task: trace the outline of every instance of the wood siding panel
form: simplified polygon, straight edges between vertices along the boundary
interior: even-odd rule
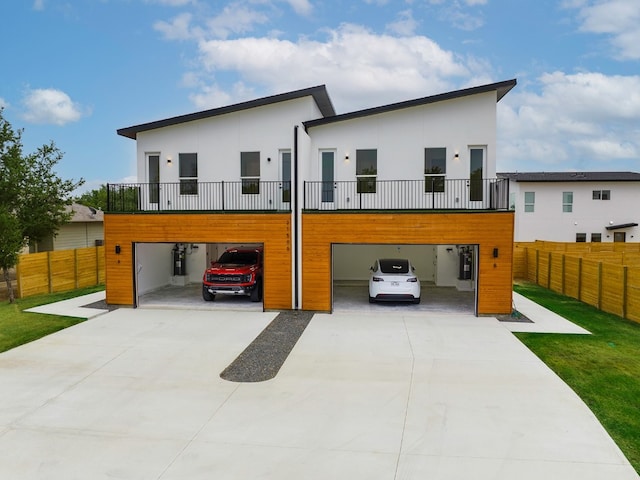
[[[476,213],[311,213],[302,215],[302,242],[303,246],[302,263],[302,307],[306,310],[331,311],[331,245],[335,243],[370,244],[479,244],[479,271],[477,281],[479,314],[489,314],[510,313],[512,308],[513,224],[514,212]],[[498,248],[498,258],[493,257],[493,248]]]
[[[105,242],[106,288],[107,304],[134,305],[133,277],[133,243],[158,243],[162,242],[175,243],[263,243],[265,248],[264,271],[264,309],[292,309],[291,225],[291,216],[287,214],[141,214],[131,215],[105,214]],[[116,244],[120,245],[121,252],[118,256],[115,252]]]

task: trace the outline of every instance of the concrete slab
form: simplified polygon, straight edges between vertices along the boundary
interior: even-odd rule
[[[480,480],[562,478],[638,480],[636,473],[581,399],[495,319],[462,314],[335,313],[315,315],[275,379],[253,384],[229,383],[218,375],[264,328],[277,313],[139,309],[119,309],[0,355],[0,478],[40,479],[109,478],[154,479],[320,478],[389,480],[403,478],[453,479],[471,476]]]
[[[89,308],[85,306],[105,299],[105,292],[103,291],[66,300],[36,307],[25,310],[26,312],[53,314],[81,318],[92,318],[108,312],[108,309],[94,308]]]
[[[588,331],[576,325],[557,314],[548,310],[540,305],[521,295],[513,291],[513,302],[516,310],[520,312],[533,321],[533,323],[524,323],[520,322],[504,323],[505,327],[514,332],[554,333],[567,334],[591,334]]]

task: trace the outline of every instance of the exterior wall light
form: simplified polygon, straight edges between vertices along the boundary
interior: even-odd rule
[[[172,157],[173,156],[169,155],[166,157],[167,165],[170,166],[172,165]]]

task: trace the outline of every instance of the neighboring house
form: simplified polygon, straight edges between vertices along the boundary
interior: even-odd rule
[[[108,210],[105,216],[107,303],[137,306],[139,295],[165,285],[201,282],[203,270],[227,245],[260,244],[264,247],[264,309],[332,310],[333,291],[342,282],[367,280],[371,263],[379,256],[401,256],[411,258],[423,283],[476,291],[475,314],[511,313],[513,225],[514,215],[508,208],[508,181],[496,178],[496,103],[516,85],[515,79],[354,112],[337,115],[324,85],[120,129],[118,134],[136,141],[138,184],[108,184]]]
[[[70,221],[60,227],[56,234],[42,240],[35,245],[29,245],[30,253],[91,247],[102,245],[104,238],[104,214],[101,210],[74,203],[66,207],[66,211],[73,213]]]
[[[516,172],[514,173],[498,173],[498,177],[509,179],[510,208],[515,211],[515,240],[527,242],[538,240],[565,242],[640,242],[640,229],[638,225],[640,214],[635,206],[640,205],[640,173],[630,172]]]

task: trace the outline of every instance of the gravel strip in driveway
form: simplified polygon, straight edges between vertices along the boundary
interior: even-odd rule
[[[282,366],[313,316],[313,312],[303,311],[286,311],[279,314],[256,338],[219,376],[223,379],[234,382],[261,382],[274,378]]]

